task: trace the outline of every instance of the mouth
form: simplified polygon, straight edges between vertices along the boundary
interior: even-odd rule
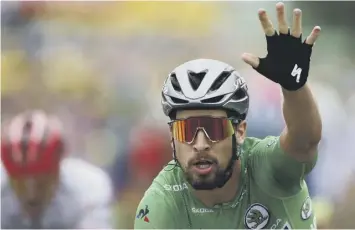
[[[196,167],[201,168],[206,168],[212,165],[213,163],[213,161],[212,160],[202,159],[201,160],[195,161],[193,165]]]
[[[193,167],[194,171],[195,171],[200,174],[208,174],[212,169],[213,164],[214,166],[214,162],[212,160],[202,159],[193,163]]]

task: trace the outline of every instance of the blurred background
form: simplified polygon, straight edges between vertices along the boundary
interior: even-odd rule
[[[258,8],[266,8],[275,23],[275,2],[59,2],[1,1],[1,121],[25,110],[39,108],[58,115],[65,124],[71,154],[85,159],[105,169],[111,176],[115,188],[116,202],[115,207],[117,228],[132,228],[137,205],[153,178],[171,158],[168,127],[160,105],[160,91],[164,80],[171,70],[186,61],[197,58],[208,58],[221,60],[235,66],[248,82],[251,96],[251,109],[248,119],[248,135],[262,138],[268,135],[278,135],[283,127],[279,87],[258,74],[241,61],[240,56],[244,51],[264,55],[266,50],[264,37],[257,15]],[[308,179],[316,210],[319,228],[355,228],[355,220],[353,216],[355,204],[355,56],[354,40],[355,2],[301,2],[293,1],[286,4],[289,20],[293,7],[300,7],[303,11],[304,38],[316,24],[322,26],[322,33],[313,51],[312,64],[309,81],[319,105],[324,124],[318,164]]]

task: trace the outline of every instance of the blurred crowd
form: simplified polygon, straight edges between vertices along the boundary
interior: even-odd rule
[[[55,2],[10,1],[1,3],[1,85],[2,121],[23,110],[38,108],[57,114],[65,123],[70,154],[83,158],[105,169],[112,176],[116,197],[117,228],[132,228],[136,208],[145,190],[159,171],[171,158],[170,141],[167,123],[160,106],[160,92],[162,84],[169,71],[186,61],[197,58],[209,58],[224,61],[234,66],[245,78],[250,88],[251,108],[248,117],[248,135],[262,138],[268,135],[279,135],[284,125],[281,109],[281,96],[279,87],[258,74],[243,63],[240,58],[241,52],[249,52],[261,55],[265,54],[265,40],[256,13],[258,8],[262,7],[269,11],[274,19],[274,2],[264,2],[65,2]],[[317,22],[322,28],[322,34],[313,51],[310,83],[318,102],[323,122],[323,138],[320,148],[318,164],[308,178],[309,186],[320,227],[331,228],[355,228],[355,220],[351,218],[355,205],[355,70],[354,27],[349,21],[354,21],[355,3],[347,2],[334,4],[323,2],[290,2],[286,5],[289,13],[293,7],[300,7],[303,11],[304,37],[308,34]],[[338,19],[328,16],[335,9],[342,12]]]

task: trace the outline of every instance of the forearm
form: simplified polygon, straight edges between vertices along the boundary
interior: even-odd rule
[[[321,138],[321,134],[322,126],[320,115],[315,101],[309,86],[307,83],[305,86],[300,89],[296,91],[289,91],[282,89],[284,99],[283,104],[283,113],[286,124],[285,132],[289,143],[295,149],[307,149],[317,145]]]

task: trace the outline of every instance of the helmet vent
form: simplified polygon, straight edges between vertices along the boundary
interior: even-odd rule
[[[187,100],[183,100],[178,98],[172,97],[170,96],[171,99],[174,103],[179,104],[186,104],[189,102]]]
[[[245,98],[247,96],[245,91],[244,90],[240,88],[241,89],[239,89],[233,94],[232,99],[235,100],[239,100]]]
[[[223,71],[214,82],[210,88],[210,92],[214,91],[220,88],[221,86],[227,79],[232,73],[234,71]]]
[[[182,92],[181,87],[178,81],[175,73],[171,73],[170,78],[172,85],[175,91],[181,92],[181,90]]]
[[[191,86],[193,89],[194,90],[196,91],[200,85],[202,81],[206,75],[208,71],[209,70],[204,70],[204,71],[197,73],[192,71],[188,71],[188,75]]]
[[[222,96],[219,96],[203,100],[200,101],[203,103],[216,103],[221,101],[224,97],[224,95],[220,95]]]

